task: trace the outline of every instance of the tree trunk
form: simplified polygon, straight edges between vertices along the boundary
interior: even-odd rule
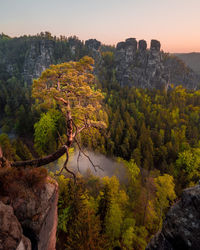
[[[71,113],[70,111],[67,111],[66,116],[67,133],[67,144],[66,144],[68,148],[70,148],[72,144],[73,140],[73,125]],[[69,106],[68,104],[68,108],[70,108]]]
[[[74,137],[73,134],[73,123],[70,109],[69,102],[68,105],[67,104],[69,110],[66,112],[66,116],[67,134],[67,142],[59,149],[53,153],[45,157],[32,160],[22,161],[12,162],[9,164],[13,167],[23,167],[30,166],[39,167],[50,163],[58,159],[63,155],[66,153],[66,147],[69,148],[70,148],[73,142]],[[1,150],[0,152],[0,158],[1,156]]]

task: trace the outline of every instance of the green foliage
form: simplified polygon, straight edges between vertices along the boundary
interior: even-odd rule
[[[7,134],[3,133],[1,134],[0,135],[0,145],[2,149],[4,157],[8,159],[9,160],[13,160],[17,158],[16,151],[13,147]]]
[[[132,182],[134,183],[137,179],[140,172],[140,170],[134,160],[135,159],[132,159],[129,161],[124,160],[120,158],[118,158],[118,162],[121,163],[122,163],[127,167],[128,171],[129,174]]]
[[[161,228],[162,224],[162,220],[167,208],[169,208],[169,205],[173,202],[176,197],[175,191],[174,190],[175,186],[174,182],[173,177],[167,174],[162,175],[164,176],[157,176],[159,177],[155,178],[156,190],[157,188],[156,195],[156,204],[160,215],[159,216],[160,223],[159,227]]]
[[[167,91],[138,89],[125,87],[117,90],[113,89],[109,91],[106,97],[106,108],[109,119],[109,123],[105,142],[107,154],[117,156],[127,160],[134,159],[137,166],[149,170],[157,169],[164,173],[172,175],[176,178],[180,172],[181,167],[176,167],[176,162],[181,152],[189,150],[192,148],[198,148],[198,142],[200,139],[199,118],[200,108],[200,99],[199,91],[189,91],[180,86]]]
[[[78,184],[74,184],[71,180],[67,179],[63,176],[58,176],[57,180],[59,184],[59,198],[58,207],[59,217],[57,234],[58,236],[57,245],[57,249],[63,249],[63,245],[67,249],[104,249],[104,246],[106,246],[106,242],[104,236],[100,236],[100,224],[99,217],[95,215],[95,210],[88,204],[90,204],[89,200],[90,198],[87,193],[83,180],[78,180]]]
[[[40,120],[34,125],[35,131],[34,138],[35,136],[35,147],[40,155],[44,155],[49,153],[53,151],[57,148],[58,133],[60,132],[62,134],[64,126],[64,123],[62,114],[58,111],[54,110],[49,110],[46,114],[42,114]]]
[[[193,185],[198,182],[200,175],[200,148],[190,148],[192,149],[182,151],[178,154],[178,158],[176,161],[176,169],[177,179],[181,180],[181,184],[182,188],[186,187],[188,185]]]
[[[16,155],[22,160],[28,160],[33,158],[31,153],[29,149],[26,144],[25,144],[18,138],[19,139],[15,139],[12,144],[14,149],[16,150]]]
[[[96,80],[92,74],[94,61],[87,57],[81,58],[89,53],[83,42],[76,37],[53,37],[48,31],[34,36],[27,36],[12,39],[4,34],[0,34],[0,58],[4,59],[0,63],[0,127],[2,132],[12,132],[21,137],[11,141],[7,134],[0,134],[0,144],[3,149],[4,156],[9,160],[24,160],[32,158],[30,147],[34,133],[35,147],[39,155],[45,155],[55,150],[60,145],[58,131],[62,140],[66,141],[66,132],[65,119],[66,113],[70,111],[78,129],[82,127],[86,121],[91,124],[101,127],[100,130],[90,128],[89,135],[84,131],[79,139],[82,146],[95,150],[114,157],[120,157],[119,161],[126,167],[129,178],[126,183],[120,183],[116,177],[100,179],[89,174],[85,179],[80,177],[76,186],[63,176],[57,178],[59,185],[59,195],[58,210],[59,214],[58,229],[58,244],[57,249],[111,249],[116,246],[126,249],[144,249],[150,238],[160,229],[166,213],[176,196],[175,190],[178,196],[183,188],[197,184],[200,176],[200,91],[186,90],[182,86],[172,87],[168,90],[155,90],[139,89],[132,87],[120,87],[116,80],[116,67],[114,57],[114,48],[102,46],[100,51],[102,56],[101,63],[96,62]],[[2,169],[0,175],[0,187],[3,194],[11,193],[20,196],[35,195],[30,192],[26,193],[25,188],[35,185],[41,187],[46,177],[45,170],[28,170],[31,172],[23,172],[24,170],[13,170]],[[40,55],[41,41],[51,45],[54,51],[52,61],[55,65],[44,71],[41,77],[33,83],[32,94],[35,99],[35,103],[32,107],[31,88],[23,79],[25,59],[32,45],[36,48],[36,57]],[[187,69],[182,64],[180,72]],[[65,99],[66,103],[62,103],[59,98]],[[81,60],[76,63],[69,60]],[[25,146],[24,141],[29,142]],[[70,107],[66,106],[69,101]],[[62,158],[60,162],[66,160]]]
[[[100,90],[95,89],[94,82],[94,77],[92,73],[92,66],[90,65],[94,63],[92,58],[88,57],[84,57],[77,62],[72,62],[64,63],[57,65],[51,65],[50,68],[44,71],[39,79],[34,81],[32,88],[32,95],[36,100],[41,107],[48,108],[54,108],[58,104],[64,116],[66,116],[66,112],[70,112],[74,122],[79,129],[84,125],[86,121],[90,124],[97,125],[105,126],[104,122],[100,120],[102,111],[100,101],[104,98]]]
[[[61,231],[65,232],[66,234],[67,230],[67,226],[68,222],[69,214],[70,207],[68,207],[61,210],[63,211],[59,213],[58,218],[58,230]],[[62,206],[61,202],[59,205],[60,206]]]
[[[46,153],[53,148],[55,148],[55,146],[51,144],[52,142],[55,143],[54,137],[56,132],[56,129],[54,121],[51,117],[50,114],[43,114],[39,122],[34,125],[35,129],[35,146],[37,150],[40,154],[45,153]],[[50,149],[47,147],[50,146]]]
[[[106,235],[109,239],[110,244],[114,247],[117,245],[117,240],[118,242],[120,234],[121,230],[121,226],[123,217],[122,211],[120,208],[119,204],[113,201],[112,201],[109,207],[109,209],[105,219],[105,233]]]

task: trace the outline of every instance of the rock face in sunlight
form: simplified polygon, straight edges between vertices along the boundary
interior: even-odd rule
[[[34,199],[32,195],[27,198],[19,197],[12,199],[10,206],[7,206],[0,201],[0,212],[3,208],[6,213],[0,213],[0,221],[3,221],[5,223],[0,223],[1,230],[0,237],[2,233],[6,238],[0,243],[0,249],[26,249],[51,250],[55,250],[56,240],[57,216],[58,187],[57,183],[51,183],[51,179],[47,179],[47,182],[43,184],[43,186],[38,189],[34,191],[35,197]],[[7,244],[8,245],[14,244],[16,246],[12,248],[7,248]],[[3,202],[6,203],[10,203],[9,198]],[[26,192],[29,192],[28,188]],[[2,244],[3,248],[1,248]]]
[[[189,249],[194,250],[198,250],[200,245],[200,185],[184,190],[180,200],[173,206],[171,208],[167,214],[166,218],[163,225],[161,232],[156,235],[148,245],[147,250],[171,250],[180,249],[184,250]]]
[[[150,50],[147,50],[147,44],[145,40],[140,40],[138,43],[135,38],[128,38],[125,42],[121,42],[117,44],[116,53],[115,51],[116,71],[117,79],[121,85],[127,85],[131,86],[133,85],[137,87],[148,88],[162,88],[167,86],[169,79],[168,73],[166,75],[165,69],[163,65],[162,53],[160,51],[160,46],[161,48],[160,42],[156,40],[152,40]]]

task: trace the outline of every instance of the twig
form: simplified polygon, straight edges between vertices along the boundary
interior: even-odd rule
[[[60,134],[58,130],[57,133],[59,137],[59,140],[62,146],[63,145],[65,144],[62,139]]]
[[[79,149],[79,153],[77,159],[77,167],[80,174],[81,172],[80,173],[79,163],[79,159],[81,155],[81,151]]]
[[[76,183],[76,175],[71,171],[67,168],[67,164],[69,159],[69,153],[67,145],[65,148],[66,150],[66,159],[64,163],[62,168],[59,173],[58,173],[54,175],[58,176],[62,173],[64,169],[73,176],[74,182],[75,185]]]

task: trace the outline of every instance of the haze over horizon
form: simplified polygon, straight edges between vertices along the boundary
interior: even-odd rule
[[[164,1],[154,0],[149,1],[141,0],[108,0],[95,1],[89,0],[76,0],[72,1],[66,0],[59,0],[55,1],[51,0],[2,0],[0,3],[0,31],[10,36],[34,35],[43,31],[48,31],[57,36],[64,35],[68,37],[75,35],[82,40],[86,40],[90,38],[95,38],[105,44],[115,45],[129,37],[134,37],[138,40],[143,39],[147,41],[149,47],[151,39],[158,39],[161,43],[161,49],[167,52],[200,52],[200,33],[198,32],[200,21],[199,8],[200,10],[200,1],[196,0],[168,0]]]

